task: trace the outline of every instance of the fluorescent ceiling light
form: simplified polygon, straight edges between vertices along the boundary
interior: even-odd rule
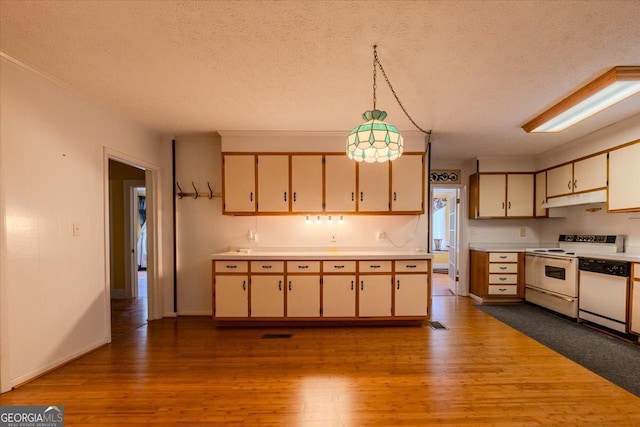
[[[583,87],[521,127],[527,132],[558,132],[595,114],[631,96],[640,92],[640,66],[617,66]]]

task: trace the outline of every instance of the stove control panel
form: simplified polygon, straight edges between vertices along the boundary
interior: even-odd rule
[[[622,236],[610,235],[559,235],[559,242],[566,242],[589,243],[616,244],[618,239]]]

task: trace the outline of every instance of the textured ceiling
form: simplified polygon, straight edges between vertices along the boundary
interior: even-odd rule
[[[0,1],[0,51],[66,84],[145,127],[169,136],[230,130],[247,131],[347,131],[359,123],[361,113],[372,107],[372,45],[377,43],[379,57],[397,93],[409,113],[422,128],[435,130],[432,140],[435,158],[467,159],[472,157],[537,154],[640,112],[640,95],[559,134],[527,134],[519,127],[562,98],[615,65],[640,65],[640,0],[616,1],[150,1]],[[377,107],[388,111],[388,121],[407,131],[415,130],[401,111],[379,73]]]

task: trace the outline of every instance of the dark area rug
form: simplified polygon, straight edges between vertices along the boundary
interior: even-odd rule
[[[640,397],[640,346],[622,340],[589,328],[571,320],[531,304],[526,303],[517,305],[476,306],[477,308],[588,369],[617,385]]]

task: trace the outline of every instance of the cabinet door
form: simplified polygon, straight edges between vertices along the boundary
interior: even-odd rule
[[[572,163],[547,170],[547,197],[551,197],[569,194],[572,194],[573,184],[573,165]]]
[[[636,143],[622,148],[610,151],[609,156],[609,176],[608,199],[608,210],[640,210],[640,176],[640,143]]]
[[[391,209],[395,212],[423,212],[424,208],[424,158],[422,154],[406,154],[391,162],[391,183],[392,187],[391,198]]]
[[[355,287],[356,279],[355,275],[334,275],[330,276],[326,275],[323,278],[323,317],[355,317],[356,311],[356,292]]]
[[[320,275],[310,275],[308,276],[288,276],[287,281],[287,317],[320,317]]]
[[[322,212],[323,179],[322,155],[293,155],[291,159],[292,199],[292,212]]]
[[[574,162],[573,177],[573,192],[581,192],[607,188],[607,153],[598,155]]]
[[[389,167],[388,163],[358,163],[358,212],[385,212],[389,211]]]
[[[394,316],[426,316],[428,308],[428,298],[429,276],[426,274],[397,274],[395,278],[394,290],[395,296]]]
[[[533,174],[507,174],[507,217],[533,217],[534,211],[534,178]]]
[[[536,173],[535,178],[535,217],[547,217],[546,198],[546,171]]]
[[[636,335],[640,335],[640,280],[637,279],[632,282],[632,302],[630,318],[630,331]],[[635,267],[636,269],[640,269],[640,265],[639,267]]]
[[[284,276],[251,275],[251,302],[250,317],[284,317]]]
[[[355,202],[356,188],[356,162],[346,156],[342,155],[325,155],[325,212],[354,212],[356,204]]]
[[[224,155],[223,159],[224,165],[223,205],[225,213],[244,212],[255,212],[256,208],[255,179],[255,155]]]
[[[215,278],[215,318],[230,317],[248,317],[248,276],[226,275],[217,275]]]
[[[289,156],[285,155],[258,155],[257,160],[258,179],[257,196],[257,208],[258,212],[289,212]]]
[[[479,217],[504,217],[506,210],[506,175],[502,174],[479,174]]]
[[[391,316],[391,297],[392,293],[391,282],[392,278],[391,275],[361,275],[359,278],[359,317],[387,317]]]

